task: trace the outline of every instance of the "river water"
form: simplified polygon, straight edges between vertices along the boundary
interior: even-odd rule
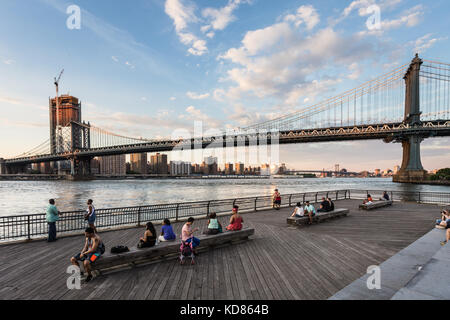
[[[171,179],[161,180],[157,179],[147,180],[102,180],[77,182],[69,181],[0,181],[0,216],[40,213],[44,212],[50,198],[56,198],[58,210],[63,211],[80,210],[85,209],[87,199],[92,198],[97,208],[107,208],[204,200],[227,199],[238,197],[244,197],[270,195],[276,187],[282,194],[346,189],[375,190],[385,190],[450,192],[450,187],[446,186],[399,184],[393,183],[390,178],[311,178],[307,179],[297,178],[280,178],[278,179]]]

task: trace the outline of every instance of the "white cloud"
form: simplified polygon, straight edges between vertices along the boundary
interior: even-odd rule
[[[226,6],[219,9],[209,7],[204,9],[202,12],[203,17],[208,18],[211,24],[202,27],[202,31],[205,32],[211,28],[215,30],[224,30],[230,23],[236,19],[233,15],[233,11],[239,7],[240,3],[245,2],[240,0],[230,0]]]
[[[202,121],[204,127],[215,128],[222,128],[223,124],[222,122],[207,115],[200,110],[191,105],[187,107],[185,111],[186,111],[188,115],[186,119],[194,121]]]
[[[209,93],[201,94],[196,93],[194,92],[188,91],[186,94],[190,99],[199,100],[205,99],[209,97],[210,95]]]
[[[176,97],[170,97],[169,100],[171,101],[175,101],[176,99]]]
[[[112,56],[111,59],[116,62],[119,62],[119,60],[116,56]]]
[[[307,30],[311,30],[320,22],[320,18],[315,8],[311,5],[301,5],[297,10],[296,14],[290,14],[285,16],[284,20],[286,21],[293,22],[297,28],[300,24],[306,24],[306,26]]]
[[[431,37],[434,35],[430,33],[419,38],[415,41],[413,42],[414,48],[413,52],[416,53],[423,53],[428,49],[432,47],[436,42],[448,39],[447,37],[443,38],[437,38]]]
[[[3,62],[3,63],[7,65],[11,65],[16,62],[15,61],[15,60],[10,59],[6,59],[1,61]]]
[[[191,23],[195,23],[199,21],[195,14],[195,6],[187,1],[177,0],[166,0],[165,5],[165,11],[168,16],[172,18],[175,28],[177,34],[181,42],[185,45],[190,46],[188,53],[195,55],[200,56],[209,51],[206,45],[206,41],[198,38],[197,36],[188,30],[188,25]]]

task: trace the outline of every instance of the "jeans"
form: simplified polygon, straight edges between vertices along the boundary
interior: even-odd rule
[[[48,241],[51,242],[56,240],[56,222],[48,222]]]

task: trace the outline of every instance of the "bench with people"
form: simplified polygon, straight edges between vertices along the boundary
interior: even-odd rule
[[[385,191],[379,201],[374,201],[371,195],[369,193],[366,198],[366,199],[363,200],[363,204],[359,204],[359,209],[368,210],[389,206],[393,204],[393,202],[390,198],[387,192]]]
[[[306,201],[304,206],[299,202],[296,206],[291,216],[287,218],[287,223],[294,225],[310,225],[315,222],[319,223],[327,220],[340,217],[345,216],[349,213],[349,210],[344,208],[336,209],[333,201],[329,198],[323,197],[318,209],[316,210],[314,206],[308,201]]]
[[[98,234],[94,232],[92,228],[86,229],[85,236],[85,245],[80,253],[71,258],[71,264],[79,266],[78,261],[83,261],[84,270],[87,274],[86,283],[92,279],[92,271],[97,269],[97,271],[128,266],[133,266],[137,264],[160,260],[174,256],[178,256],[180,264],[184,264],[187,258],[191,258],[191,264],[195,264],[195,258],[199,251],[205,251],[210,248],[239,242],[248,239],[248,237],[254,234],[254,228],[243,228],[242,224],[244,220],[238,212],[238,206],[234,206],[232,215],[229,220],[229,224],[223,231],[215,213],[211,213],[207,222],[207,230],[196,238],[195,233],[199,231],[199,228],[193,228],[195,219],[191,216],[183,226],[181,232],[180,241],[176,241],[177,238],[174,232],[169,219],[164,219],[159,238],[152,222],[148,222],[143,235],[136,246],[129,249],[123,246],[116,246],[126,248],[126,250],[122,250],[117,253],[105,252],[105,247]]]

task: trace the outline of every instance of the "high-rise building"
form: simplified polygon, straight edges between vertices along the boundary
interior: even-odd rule
[[[191,165],[189,162],[177,161],[170,161],[170,174],[173,176],[187,176],[191,174]]]
[[[62,95],[58,97],[59,103],[58,113],[57,115],[56,98],[51,98],[49,101],[50,127],[50,144],[52,152],[63,152],[70,144],[70,121],[81,122],[81,104],[77,98],[69,95]],[[57,123],[61,128],[60,135],[57,131]],[[57,144],[58,140],[58,146],[60,150],[56,150]]]
[[[375,169],[374,172],[375,176],[380,176],[381,174],[381,169]]]
[[[130,157],[130,170],[134,173],[145,174],[149,173],[147,171],[147,153],[137,153],[135,154],[131,154]]]
[[[238,175],[243,175],[244,173],[245,167],[244,169],[244,164],[242,163],[236,163],[235,166],[235,173]]]
[[[126,175],[126,157],[123,153],[123,155],[119,155],[107,156],[99,157],[98,160],[100,164],[100,174],[111,175]]]
[[[92,159],[90,164],[91,168],[91,174],[100,174],[100,160],[99,162],[98,158],[93,158],[95,159]]]
[[[202,170],[202,173],[208,175],[208,174],[213,175],[219,174],[218,173],[218,158],[216,157],[208,156],[210,157],[205,157],[203,162],[201,166]]]
[[[269,175],[271,174],[270,165],[268,164],[265,164],[261,165],[260,171],[260,175]]]
[[[151,156],[151,172],[154,174],[168,174],[168,170],[167,155],[165,154],[156,153],[156,154]]]
[[[226,175],[230,175],[234,174],[233,165],[232,163],[226,163],[225,165],[225,169],[224,171]]]

